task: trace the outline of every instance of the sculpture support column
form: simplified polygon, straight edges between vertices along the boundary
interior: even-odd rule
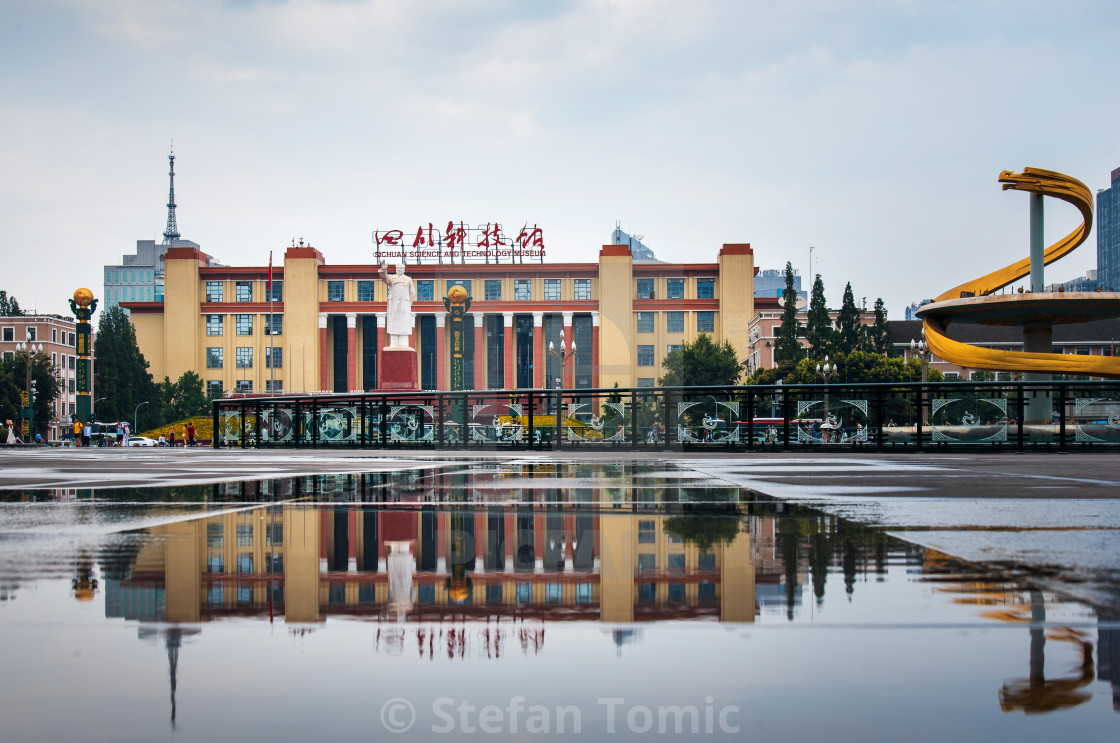
[[[592,361],[591,365],[592,371],[592,387],[597,389],[600,385],[599,361],[600,357],[599,336],[599,314],[596,310],[591,313],[592,323],[592,346],[591,350],[592,356]]]
[[[328,315],[325,313],[319,313],[319,376],[320,380],[319,389],[322,391],[328,390],[328,366],[327,333]]]
[[[448,348],[446,340],[446,314],[438,312],[434,314],[436,327],[436,354],[437,376],[437,389],[441,391],[448,390],[447,378],[448,372],[449,355],[447,352]]]
[[[563,335],[563,339],[565,346],[569,350],[573,348],[573,312],[562,312]],[[567,369],[561,368],[561,375],[563,379],[563,386],[566,388],[572,388],[575,384],[575,364],[577,360],[577,355],[573,354],[572,359],[572,374],[570,382],[568,378]]]
[[[474,371],[473,388],[477,390],[485,388],[486,376],[486,370],[488,363],[488,357],[486,345],[485,322],[486,315],[473,315],[474,323],[474,340],[473,367]]]
[[[346,313],[347,331],[347,386],[348,391],[353,391],[357,389],[356,365],[357,361],[356,344],[356,327],[357,313]]]
[[[504,321],[504,360],[505,372],[504,385],[506,389],[514,389],[516,386],[516,378],[514,374],[516,353],[514,333],[514,313],[510,312],[502,313]]]
[[[543,312],[532,312],[533,322],[533,352],[532,356],[534,369],[533,380],[533,386],[537,388],[542,388],[550,386],[544,379],[544,371],[546,367],[544,351]]]
[[[1030,283],[1033,294],[1045,291],[1044,276],[1044,194],[1031,192],[1030,197]],[[1052,324],[1046,322],[1029,324],[1023,327],[1023,351],[1030,353],[1052,353]],[[1024,422],[1050,423],[1053,415],[1053,407],[1050,393],[1033,390],[1027,393],[1028,398],[1024,414]],[[1054,378],[1051,373],[1029,372],[1023,375],[1024,381],[1050,381]]]

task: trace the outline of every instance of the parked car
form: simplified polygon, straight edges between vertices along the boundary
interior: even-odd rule
[[[156,441],[147,437],[134,435],[129,437],[129,447],[153,447],[157,445]]]

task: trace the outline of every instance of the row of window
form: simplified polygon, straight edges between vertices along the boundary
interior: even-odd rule
[[[208,380],[206,383],[206,394],[210,399],[222,397],[224,390],[223,382],[220,380]],[[283,392],[283,380],[265,380],[265,392]],[[238,392],[253,392],[253,382],[250,380],[237,380],[235,384],[235,390]]]
[[[234,292],[233,301],[240,303],[253,302],[253,284],[264,282],[244,281],[235,281],[234,286]],[[225,282],[219,281],[207,281],[205,287],[206,292],[205,297],[205,302],[224,302],[224,290]],[[267,292],[267,287],[262,287],[263,297],[261,301],[282,302],[283,290],[283,282],[279,280],[273,280],[271,287],[271,293]]]
[[[647,345],[637,345],[637,366],[655,366],[654,351],[654,345],[651,344]],[[679,350],[683,347],[679,344],[670,344],[666,346],[666,354]],[[640,383],[638,386],[647,386]]]
[[[138,283],[143,284],[152,283],[154,271],[149,270],[134,270],[106,269],[105,274],[105,284],[133,284]]]
[[[283,335],[283,315],[278,314],[262,315],[263,321],[263,335]],[[236,335],[248,336],[253,334],[254,319],[255,315],[251,314],[237,314],[233,316]],[[224,316],[219,314],[206,315],[206,336],[220,336],[224,334]]]
[[[224,525],[220,523],[208,523],[206,535],[208,549],[220,548],[224,546]],[[236,524],[236,539],[238,547],[253,546],[254,524]],[[266,545],[279,545],[283,543],[283,523],[274,523],[265,525]]]
[[[417,301],[436,301],[436,280],[417,280],[416,285]],[[513,283],[513,300],[518,301],[532,301],[532,283],[530,279],[515,279]],[[357,285],[357,302],[370,302],[375,301],[376,280],[358,280]],[[502,301],[502,280],[483,280],[483,299],[487,301]],[[562,299],[560,279],[543,279],[544,294],[543,299],[547,301],[558,301]],[[343,302],[345,295],[345,281],[327,281],[327,302]],[[591,300],[591,279],[574,279],[574,300]],[[446,291],[457,285],[464,287],[473,299],[472,280],[446,280]]]
[[[236,347],[235,352],[235,369],[249,369],[253,368],[254,347]],[[224,369],[224,347],[207,347],[206,352],[206,369]],[[283,368],[283,347],[264,348],[265,368]]]
[[[416,281],[417,301],[436,301],[436,280],[425,279]],[[514,279],[513,284],[513,301],[533,301],[531,279]],[[377,280],[358,280],[357,285],[357,302],[375,302]],[[502,301],[502,280],[496,279],[483,280],[483,299],[487,301]],[[253,281],[235,281],[233,301],[238,302],[253,302]],[[561,301],[561,279],[543,279],[543,301]],[[332,280],[327,282],[327,302],[343,302],[345,295],[345,280]],[[224,302],[225,282],[219,281],[206,282],[206,302]],[[714,278],[696,278],[696,299],[714,299]],[[685,295],[685,278],[666,280],[666,299],[683,299]],[[591,299],[591,279],[573,279],[573,298],[578,301]],[[655,279],[636,279],[638,299],[656,299]],[[263,301],[282,301],[282,281],[273,281],[271,299],[266,291]],[[463,286],[473,298],[471,280],[446,280],[446,290],[454,286]]]
[[[656,279],[651,278],[638,278],[636,282],[636,299],[657,299],[655,288]],[[666,279],[666,299],[685,299],[685,278]],[[696,278],[696,299],[714,299],[714,278]]]
[[[136,287],[134,286],[121,289],[112,289],[108,290],[109,299],[111,304],[115,305],[121,302],[136,301],[153,301],[154,293],[152,287]]]
[[[686,572],[686,556],[682,553],[671,553],[667,556],[666,573],[682,574]],[[655,554],[642,553],[638,554],[638,573],[644,573],[656,572],[657,568]],[[698,572],[715,572],[715,553],[703,553],[698,556]]]
[[[60,331],[56,328],[51,328],[51,343],[57,343],[62,342],[72,347],[76,347],[76,336],[74,332]],[[16,339],[15,327],[10,326],[2,328],[0,337],[5,342],[14,342]],[[25,329],[25,339],[20,339],[32,342],[39,341],[38,335],[38,328],[28,325]]]
[[[283,573],[283,554],[274,552],[265,554],[265,573]],[[253,553],[242,553],[237,556],[236,573],[252,573],[254,569]],[[224,555],[207,555],[207,573],[220,573],[225,572]]]
[[[666,333],[684,333],[685,311],[667,311],[666,316]],[[636,312],[636,328],[638,333],[655,333],[655,312],[640,312]],[[696,311],[697,321],[697,332],[714,332],[715,324],[715,311],[710,311]]]

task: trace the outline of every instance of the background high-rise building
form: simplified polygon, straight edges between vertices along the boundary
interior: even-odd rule
[[[1097,267],[1099,284],[1104,291],[1120,291],[1120,187],[1120,167],[1111,171],[1111,188],[1098,190],[1097,197]]]
[[[167,223],[161,243],[151,240],[138,240],[135,255],[122,255],[122,263],[115,265],[105,265],[104,294],[105,310],[124,302],[162,302],[164,297],[164,258],[168,248],[177,247],[200,249],[199,245],[192,241],[180,239],[177,224],[174,184],[174,163],[175,157],[172,152],[169,156],[170,168],[170,184]],[[208,256],[211,266],[216,264],[212,257]]]
[[[759,271],[755,276],[754,283],[754,297],[762,297],[780,298],[784,295],[786,275],[785,269],[767,269]],[[795,268],[793,272],[794,288],[798,296],[807,300],[808,296],[806,291],[802,289],[801,276]]]

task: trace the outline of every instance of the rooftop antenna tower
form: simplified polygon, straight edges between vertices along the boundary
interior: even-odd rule
[[[178,231],[175,211],[176,207],[174,191],[174,163],[175,157],[173,153],[173,141],[169,156],[170,168],[170,189],[169,193],[167,225],[163,234],[164,240],[164,244],[170,245],[172,241],[180,239],[180,234]]]

